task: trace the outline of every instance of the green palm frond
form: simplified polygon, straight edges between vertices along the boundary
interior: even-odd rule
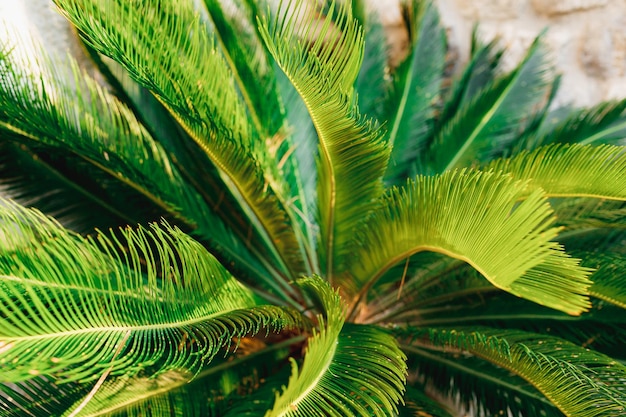
[[[404,401],[405,405],[400,407],[400,411],[397,417],[452,417],[452,415],[448,409],[443,405],[429,397],[422,391],[411,387],[410,387],[408,387],[404,397]]]
[[[529,181],[528,193],[537,188],[545,190],[546,194],[551,197],[587,197],[618,200],[626,200],[626,154],[623,147],[608,145],[595,146],[572,144],[556,144],[542,147],[532,151],[524,151],[509,159],[500,159],[487,164],[484,169],[511,174],[515,179]]]
[[[364,45],[363,61],[355,83],[355,87],[360,111],[364,114],[377,120],[382,120],[384,100],[390,87],[390,83],[387,78],[389,69],[386,33],[378,15],[367,11],[367,7],[362,0],[353,0],[353,14],[362,24],[366,41]]]
[[[281,201],[281,191],[286,184],[275,184],[282,177],[262,169],[269,167],[276,169],[276,165],[261,142],[253,140],[245,110],[240,101],[230,69],[205,30],[204,25],[191,3],[172,3],[156,0],[143,4],[136,9],[127,7],[125,1],[110,2],[101,0],[82,1],[58,0],[57,4],[93,48],[118,62],[142,85],[150,90],[166,106],[189,135],[195,142],[201,165],[212,164],[217,173],[210,175],[206,169],[201,173],[208,176],[205,186],[215,181],[213,206],[218,206],[223,199],[224,188],[228,189],[251,223],[239,228],[243,240],[252,233],[245,228],[251,226],[283,274],[304,272],[304,267],[298,239],[290,224],[288,209]],[[154,65],[155,37],[168,41],[158,46],[160,53],[159,68]],[[99,16],[95,22],[90,16]],[[128,22],[118,26],[117,22]]]
[[[626,277],[623,273],[626,267],[626,261],[623,253],[607,251],[606,249],[602,248],[595,251],[575,251],[576,254],[584,257],[586,265],[594,267],[595,271],[592,277],[593,284],[590,290],[590,294],[595,297],[620,307],[626,309]]]
[[[4,417],[20,417],[24,416],[37,417],[61,416],[67,410],[68,404],[72,404],[87,395],[90,389],[87,385],[76,382],[60,382],[52,378],[39,376],[27,380],[14,383],[0,383],[0,414]]]
[[[96,228],[102,229],[146,222],[166,215],[132,188],[125,186],[105,172],[82,159],[44,146],[28,146],[9,142],[9,135],[3,135],[5,142],[0,143],[0,171],[2,195],[26,206],[36,206],[44,212],[54,217],[67,228],[82,233],[90,233]],[[170,221],[176,219],[168,215]]]
[[[73,81],[65,74],[56,73],[43,63],[31,62],[31,68],[39,68],[42,72],[40,80],[20,67],[13,61],[11,53],[0,53],[0,129],[4,135],[29,144],[71,150],[74,154],[138,191],[164,210],[182,219],[189,226],[195,225],[203,216],[192,217],[191,213],[203,213],[207,211],[197,193],[185,185],[163,149],[138,122],[128,108],[74,66]]]
[[[432,133],[435,107],[439,98],[446,60],[445,34],[435,7],[430,1],[407,4],[408,24],[411,45],[408,57],[395,71],[392,94],[386,104],[387,113],[385,118],[388,122],[386,139],[392,150],[386,177],[387,181],[393,184],[402,183],[407,176],[412,176],[423,171],[420,165],[424,163],[421,156]]]
[[[626,100],[621,101],[604,102],[590,108],[572,112],[563,120],[547,132],[540,133],[534,139],[534,144],[567,143],[592,144],[605,144],[624,145],[623,140],[626,135]]]
[[[528,199],[518,204],[519,198],[526,194],[526,185],[501,175],[476,171],[450,171],[440,176],[422,177],[402,188],[392,190],[381,202],[380,208],[362,224],[354,240],[354,261],[350,266],[351,273],[362,295],[379,278],[390,268],[416,253],[423,251],[435,251],[466,262],[478,271],[495,286],[516,295],[571,314],[579,314],[588,308],[589,270],[578,265],[578,261],[567,256],[559,245],[551,240],[557,236],[558,230],[551,225],[554,221],[551,209],[541,190],[535,190]]]
[[[352,17],[348,5],[341,6],[335,13],[336,4],[332,4],[323,22],[315,18],[319,8],[302,1],[294,1],[279,10],[273,23],[266,19],[261,22],[262,34],[271,53],[304,100],[317,131],[319,142],[318,173],[318,206],[321,241],[320,246],[321,257],[329,279],[333,280],[333,271],[341,264],[346,253],[347,238],[359,218],[372,207],[373,201],[383,193],[382,180],[388,153],[380,137],[380,132],[374,128],[372,122],[361,118],[353,101],[353,84],[357,76],[363,53],[363,36],[357,20]],[[315,40],[307,39],[313,34],[317,36]],[[302,17],[304,21],[298,22],[296,17]]]
[[[0,69],[0,129],[5,139],[11,139],[30,146],[37,146],[41,153],[51,155],[50,148],[60,152],[70,152],[70,156],[84,161],[75,164],[74,169],[82,169],[79,174],[107,196],[106,203],[93,194],[89,198],[108,212],[120,213],[128,209],[133,198],[127,189],[137,192],[141,198],[135,205],[140,206],[147,201],[159,211],[158,217],[133,219],[132,224],[139,220],[153,221],[165,215],[205,239],[210,240],[218,236],[220,241],[213,241],[214,247],[231,259],[237,259],[239,265],[250,274],[262,277],[270,274],[248,253],[247,249],[209,208],[199,192],[187,183],[162,146],[153,139],[147,130],[135,117],[131,110],[84,73],[77,69],[75,63],[70,60],[71,65],[55,71],[45,62],[31,62],[32,68],[38,68],[41,73],[41,80],[13,61],[13,56],[3,49],[0,58],[2,65]],[[270,280],[269,285],[276,287]]]
[[[490,329],[467,331],[460,328],[458,330],[432,329],[429,340],[435,345],[468,352],[491,362],[520,376],[532,384],[567,416],[588,417],[595,416],[618,415],[626,411],[626,397],[623,390],[626,379],[626,367],[607,356],[589,350],[557,338],[524,332],[491,330]]]
[[[563,413],[533,386],[522,378],[505,369],[496,366],[486,361],[455,349],[430,349],[414,344],[402,346],[409,357],[409,371],[416,373],[417,385],[436,392],[458,407],[466,410],[464,414],[493,416],[502,415],[522,415],[526,417],[563,417]]]
[[[394,415],[397,411],[397,403],[401,400],[405,377],[405,359],[392,336],[381,330],[373,327],[344,324],[344,312],[343,303],[338,295],[319,279],[306,279],[298,283],[319,298],[324,306],[325,318],[319,317],[320,329],[309,340],[302,365],[292,362],[293,371],[288,384],[278,396],[273,407],[265,416],[308,416],[316,414],[318,410],[325,410],[325,414],[331,416],[360,415],[383,416]],[[370,355],[375,350],[378,354]]]
[[[135,374],[149,370],[153,374],[181,368],[194,373],[211,360],[219,349],[232,343],[233,338],[257,332],[263,327],[276,332],[289,325],[298,325],[298,314],[274,306],[257,306],[252,294],[241,285],[199,244],[178,230],[167,226],[122,230],[117,236],[107,237],[101,233],[93,238],[83,238],[63,229],[55,222],[36,211],[24,209],[10,202],[3,202],[0,225],[2,262],[0,317],[0,361],[4,362],[2,381],[20,381],[43,375],[68,380],[90,381],[106,375]]]
[[[204,0],[210,18],[215,27],[214,33],[220,49],[233,73],[236,84],[245,104],[253,126],[261,137],[268,138],[278,133],[283,126],[283,121],[281,105],[275,86],[276,81],[272,64],[271,58],[263,46],[257,28],[256,16],[259,14],[255,2],[245,1],[226,3],[220,0]]]
[[[541,44],[538,39],[530,48],[526,57],[519,67],[510,73],[495,80],[455,113],[455,116],[440,129],[428,151],[426,160],[431,162],[430,171],[440,173],[449,169],[467,166],[497,155],[509,146],[517,137],[525,125],[530,122],[529,116],[539,111],[551,87],[551,82],[548,76],[550,70],[546,63]]]

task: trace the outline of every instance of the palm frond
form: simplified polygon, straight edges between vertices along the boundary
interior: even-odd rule
[[[318,179],[318,205],[321,240],[320,245],[321,257],[326,268],[328,278],[332,280],[334,269],[343,262],[346,252],[346,241],[357,220],[372,207],[373,202],[382,192],[382,177],[387,160],[387,153],[379,131],[373,128],[372,122],[361,118],[353,102],[353,84],[357,75],[363,52],[363,36],[357,20],[352,17],[348,5],[342,5],[335,13],[336,3],[332,4],[323,22],[315,17],[320,9],[303,1],[290,1],[287,6],[281,8],[273,22],[264,19],[261,23],[262,34],[271,53],[304,100],[316,128],[319,140]],[[306,38],[315,34],[315,41]],[[300,17],[305,18],[303,23],[296,20]]]
[[[233,73],[236,84],[245,104],[252,123],[261,138],[269,138],[278,133],[283,126],[283,112],[279,98],[276,92],[276,83],[271,58],[265,49],[257,29],[256,16],[259,14],[256,3],[248,1],[226,2],[222,0],[203,0],[215,29],[214,34],[226,61]]]
[[[488,329],[471,331],[457,330],[433,329],[429,338],[433,345],[465,351],[489,361],[520,376],[532,384],[566,415],[583,417],[617,415],[626,411],[626,399],[623,390],[626,379],[626,367],[609,357],[556,338],[511,330],[492,330]]]
[[[400,183],[407,177],[422,172],[422,154],[432,133],[435,106],[439,98],[446,60],[445,32],[440,22],[436,7],[429,1],[413,1],[408,4],[406,9],[410,39],[409,57],[394,71],[393,89],[386,103],[387,113],[385,119],[389,123],[386,139],[392,150],[386,177],[387,182],[395,185]]]
[[[435,130],[438,131],[453,119],[456,113],[475,99],[477,94],[493,83],[498,74],[499,65],[504,51],[498,47],[496,40],[486,44],[481,42],[478,35],[477,27],[475,26],[472,33],[471,42],[470,60],[465,66],[460,76],[451,82],[451,86],[446,89],[441,113],[436,120]]]
[[[577,316],[588,308],[589,270],[578,265],[578,260],[570,258],[557,243],[551,241],[559,231],[551,225],[554,221],[553,213],[541,190],[535,190],[528,199],[518,204],[519,198],[527,193],[525,184],[497,174],[463,170],[448,172],[440,176],[418,178],[405,187],[392,190],[381,202],[380,208],[361,225],[354,239],[354,255],[350,270],[361,296],[390,268],[416,253],[423,251],[435,251],[468,263],[495,286],[518,296]]]
[[[440,173],[450,169],[467,166],[503,152],[516,138],[525,125],[531,121],[530,117],[540,109],[551,87],[550,70],[546,63],[540,41],[538,39],[530,48],[526,58],[514,71],[497,79],[480,92],[476,97],[458,110],[454,117],[439,130],[428,152],[426,160],[431,161],[430,167],[431,171]]]
[[[100,234],[92,238],[83,238],[61,228],[57,223],[34,210],[25,209],[5,200],[0,211],[1,257],[0,296],[0,359],[4,364],[1,382],[16,382],[30,379],[38,375],[58,378],[64,381],[88,381],[112,375],[134,375],[144,372],[156,374],[173,369],[186,369],[193,374],[212,359],[219,349],[232,343],[232,339],[266,328],[270,331],[279,331],[285,326],[298,324],[298,314],[278,307],[257,306],[251,293],[240,284],[198,243],[177,229],[166,226],[123,230],[111,237]]]
[[[588,144],[610,144],[619,145],[624,144],[623,140],[626,135],[626,100],[604,102],[587,109],[583,109],[576,111],[570,111],[567,117],[551,129],[537,136],[534,140],[535,146],[553,143],[578,143],[583,145]]]
[[[81,1],[71,0],[57,0],[57,4],[65,15],[79,30],[89,44],[99,52],[110,57],[121,64],[137,82],[150,90],[164,104],[194,141],[201,155],[208,159],[217,172],[211,179],[223,185],[212,190],[218,196],[227,188],[249,219],[259,246],[266,248],[283,274],[296,274],[305,271],[299,242],[290,222],[289,208],[282,204],[280,194],[285,185],[273,171],[277,168],[276,162],[251,132],[245,110],[240,101],[230,69],[216,48],[198,14],[190,3],[173,3],[156,0],[129,7],[125,1],[112,2],[100,0]],[[159,51],[159,66],[155,66],[155,51]],[[244,239],[251,232],[244,229],[239,232]],[[153,43],[156,38],[165,40],[157,46]]]
[[[185,186],[162,147],[154,141],[126,107],[84,74],[73,63],[74,81],[68,80],[66,75],[53,71],[52,66],[32,61],[28,67],[39,69],[42,73],[39,79],[14,62],[10,53],[0,53],[0,129],[7,138],[20,140],[29,145],[41,145],[68,150],[116,178],[144,195],[165,211],[176,215],[188,225],[195,225],[202,216],[192,217],[190,213],[202,213],[206,211],[197,193]]]
[[[367,10],[367,6],[361,0],[353,0],[353,16],[360,21],[364,31],[364,47],[363,60],[355,84],[355,88],[360,111],[365,115],[378,120],[382,120],[384,100],[388,93],[390,82],[388,78],[389,69],[387,40],[384,27],[378,15]]]
[[[320,410],[325,410],[325,414],[331,416],[360,415],[383,416],[394,415],[397,411],[397,403],[401,400],[405,377],[404,355],[398,348],[396,342],[391,335],[374,327],[344,324],[344,305],[338,294],[320,279],[306,279],[299,282],[312,296],[319,297],[324,306],[325,318],[319,316],[320,329],[309,340],[302,365],[298,366],[294,360],[292,364],[292,374],[288,384],[276,398],[275,405],[265,416],[310,416]]]
[[[3,196],[26,206],[36,206],[45,213],[54,217],[66,227],[80,233],[91,233],[96,228],[102,229],[146,222],[168,215],[145,198],[141,198],[141,194],[121,183],[108,174],[78,157],[59,152],[44,146],[27,146],[10,142],[10,135],[4,135],[0,144],[0,187]],[[170,221],[175,219],[169,215]],[[115,190],[110,195],[109,190]]]
[[[626,310],[626,277],[623,273],[626,267],[626,261],[623,253],[607,251],[603,249],[592,251],[574,251],[578,256],[582,256],[584,260],[584,264],[594,268],[595,272],[592,276],[593,284],[590,290],[590,294],[595,297],[622,308]]]
[[[409,358],[409,372],[414,374],[415,384],[446,399],[457,408],[465,410],[464,415],[485,415],[489,416],[504,415],[531,417],[563,417],[563,413],[555,406],[532,385],[520,377],[489,362],[455,349],[441,350],[420,346],[416,343],[401,345]]]
[[[60,383],[53,378],[40,376],[16,383],[0,383],[0,414],[4,417],[42,417],[61,416],[70,404],[84,397],[91,390],[88,386],[75,382]]]
[[[252,276],[264,278],[272,275],[250,253],[238,237],[209,208],[199,192],[187,183],[161,145],[155,141],[128,108],[84,73],[77,69],[72,59],[70,67],[55,67],[44,62],[30,62],[29,68],[37,68],[42,74],[40,80],[12,60],[12,55],[3,49],[0,53],[0,89],[0,128],[5,138],[40,148],[40,152],[52,148],[59,151],[70,152],[72,158],[83,159],[74,168],[87,167],[80,173],[102,192],[113,195],[107,202],[120,201],[119,210],[128,210],[133,199],[125,187],[135,191],[157,209],[158,214],[146,220],[154,221],[163,216],[169,217],[206,240],[211,240],[214,248],[229,259],[236,259],[239,266]],[[268,278],[267,284],[281,294],[281,288]],[[63,70],[74,71],[73,80]]]
[[[589,145],[567,144],[555,144],[544,146],[532,151],[524,151],[509,159],[500,159],[487,164],[483,169],[510,174],[516,179],[529,182],[528,193],[537,188],[545,190],[546,194],[551,197],[587,197],[609,199],[622,201],[626,199],[626,154],[623,147],[608,145],[593,146]]]
[[[398,417],[453,417],[447,407],[431,398],[423,391],[412,387],[408,387],[404,397],[404,401],[405,405],[400,407],[400,412],[398,413]]]

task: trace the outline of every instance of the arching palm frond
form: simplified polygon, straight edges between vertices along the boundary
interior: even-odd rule
[[[382,180],[388,153],[380,137],[380,132],[374,128],[372,122],[361,118],[353,101],[353,84],[357,76],[363,53],[363,36],[357,20],[351,16],[348,6],[341,6],[336,13],[334,2],[324,21],[316,19],[318,8],[303,1],[297,1],[293,3],[295,10],[289,12],[289,7],[281,8],[273,22],[266,19],[261,22],[262,33],[268,48],[280,66],[304,100],[317,131],[319,142],[318,177],[318,205],[321,241],[320,246],[322,262],[326,267],[328,279],[333,280],[333,271],[342,263],[346,253],[346,240],[356,221],[368,210],[383,191]],[[306,38],[315,35],[316,40]]]
[[[520,377],[487,361],[452,348],[442,349],[429,349],[413,344],[401,346],[409,357],[409,371],[417,375],[416,388],[433,391],[443,398],[439,400],[463,411],[457,411],[454,415],[522,415],[526,417],[563,417],[563,413],[532,385]]]
[[[338,295],[319,279],[306,279],[298,283],[318,298],[324,307],[326,318],[319,317],[320,329],[309,339],[302,366],[292,362],[293,371],[288,384],[276,398],[273,408],[266,413],[266,417],[285,416],[309,416],[322,409],[330,416],[360,415],[387,416],[397,412],[397,403],[401,400],[405,377],[405,358],[392,336],[381,330],[373,327],[344,324],[344,312],[343,303]],[[377,350],[376,356],[369,353],[373,350]]]
[[[156,374],[181,368],[195,374],[214,357],[219,349],[232,343],[233,338],[256,333],[264,327],[271,331],[279,331],[286,326],[299,325],[298,313],[272,306],[258,306],[251,293],[240,284],[199,244],[178,230],[167,226],[121,230],[118,235],[85,238],[72,234],[38,212],[22,208],[8,201],[3,201],[0,216],[1,249],[0,338],[2,344],[0,359],[3,363],[2,382],[27,380],[39,375],[58,378],[62,381],[90,381],[110,375],[134,375],[144,372]]]
[[[618,415],[626,411],[626,402],[623,391],[623,385],[626,380],[626,367],[611,358],[557,338],[525,332],[508,331],[504,333],[498,330],[484,329],[476,329],[468,331],[458,327],[458,330],[432,329],[428,340],[436,347],[446,347],[466,352],[489,361],[520,376],[533,385],[566,415],[584,417],[614,415]]]
[[[551,197],[588,197],[619,200],[624,201],[626,197],[626,154],[623,147],[608,145],[602,145],[597,147],[574,144],[556,144],[541,147],[529,152],[525,151],[509,159],[500,159],[486,165],[484,169],[511,174],[515,179],[529,181],[528,193],[537,188],[545,190],[546,194]]]
[[[250,220],[249,224],[239,225],[239,232],[243,240],[252,233],[247,228],[251,226],[260,242],[257,246],[265,247],[279,267],[277,272],[285,274],[305,271],[300,245],[289,219],[293,218],[277,196],[281,190],[271,186],[280,176],[262,170],[263,166],[276,168],[276,162],[251,132],[246,113],[241,103],[229,68],[204,29],[204,25],[190,3],[172,3],[156,0],[141,5],[138,9],[126,7],[126,2],[58,0],[57,4],[93,48],[117,61],[141,84],[150,90],[168,108],[195,143],[199,169],[206,178],[204,186],[214,185],[212,190],[206,190],[204,197],[210,199],[213,206],[219,206],[225,188]],[[165,40],[166,44],[154,45],[154,37]],[[211,163],[216,173],[210,172],[205,165]],[[116,22],[128,22],[123,27]],[[88,16],[99,16],[95,21]],[[160,57],[155,62],[155,54]]]
[[[392,190],[381,202],[380,209],[362,224],[354,239],[355,255],[349,269],[361,296],[385,271],[414,254],[423,251],[435,251],[469,263],[495,286],[518,296],[573,314],[579,314],[588,308],[589,270],[578,265],[578,260],[568,257],[559,245],[551,240],[557,236],[557,229],[551,226],[555,218],[541,190],[535,190],[528,199],[518,204],[519,199],[526,194],[526,185],[501,175],[476,171],[452,171],[440,176],[422,177],[402,188]]]

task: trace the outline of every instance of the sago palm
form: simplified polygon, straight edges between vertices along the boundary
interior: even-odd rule
[[[0,207],[0,410],[2,416],[120,415],[137,416],[450,416],[464,409],[477,415],[570,416],[614,416],[626,414],[626,281],[623,274],[625,245],[626,153],[619,145],[626,130],[625,102],[605,103],[590,109],[554,109],[552,102],[558,83],[538,39],[514,71],[500,71],[501,49],[474,39],[470,63],[458,71],[448,59],[445,34],[431,3],[415,0],[403,4],[410,43],[406,59],[395,69],[387,65],[384,31],[359,1],[347,4],[290,1],[280,5],[249,0],[54,0],[60,11],[76,27],[92,69],[44,55],[25,63],[17,41],[6,42],[0,52],[0,175],[6,196]]]

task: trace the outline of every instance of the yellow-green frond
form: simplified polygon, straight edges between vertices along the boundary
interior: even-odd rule
[[[373,201],[382,194],[382,179],[389,154],[381,139],[381,134],[372,122],[361,118],[354,102],[353,85],[361,63],[363,51],[363,35],[357,20],[351,16],[348,2],[340,7],[333,1],[324,18],[320,18],[321,10],[311,3],[300,0],[287,2],[286,6],[280,8],[275,20],[264,19],[261,23],[261,32],[269,50],[303,99],[313,120],[319,140],[318,173],[318,204],[321,240],[320,245],[321,256],[326,266],[326,272],[332,280],[333,270],[342,263],[347,250],[346,243],[358,219],[371,208]]]
[[[534,190],[523,203],[518,203],[522,196],[527,195],[526,184],[495,173],[462,170],[448,172],[440,176],[419,177],[402,188],[393,189],[381,202],[380,207],[360,228],[354,238],[354,248],[350,271],[357,287],[351,290],[362,293],[389,269],[417,252],[426,251],[438,252],[466,262],[476,269],[495,286],[516,295],[571,314],[579,314],[590,306],[587,296],[591,282],[588,278],[590,271],[580,266],[578,260],[569,257],[553,239],[557,236],[558,229],[552,226],[554,219],[553,212],[541,190]]]
[[[64,381],[88,381],[113,375],[134,375],[140,372],[156,374],[172,369],[182,369],[194,373],[211,360],[219,349],[232,343],[233,338],[256,333],[262,328],[279,332],[284,326],[299,325],[299,314],[278,307],[257,305],[251,293],[238,282],[198,243],[179,230],[168,226],[121,230],[109,237],[101,233],[89,238],[84,238],[67,231],[37,211],[25,209],[8,201],[2,201],[0,212],[0,358],[3,369],[0,382],[14,382],[30,379],[40,375],[58,378]]]
[[[435,329],[431,333],[431,339],[435,345],[460,349],[487,360],[520,376],[532,384],[568,417],[592,417],[625,415],[626,411],[626,397],[624,391],[626,380],[626,367],[609,357],[574,344],[554,337],[518,331],[481,329],[475,331]]]
[[[349,415],[390,416],[397,414],[397,403],[401,401],[405,378],[405,358],[393,337],[381,330],[374,327],[344,324],[344,305],[339,295],[320,279],[303,279],[298,284],[320,299],[324,305],[325,317],[319,316],[320,329],[309,339],[303,363],[299,367],[294,360],[292,366],[292,373],[288,384],[281,393],[277,395],[273,408],[266,413],[266,417],[290,416],[292,417],[318,415],[322,409],[326,415],[337,417]]]
[[[626,200],[626,148],[612,145],[603,145],[597,146],[573,144],[555,144],[542,147],[532,151],[524,151],[511,158],[497,160],[485,166],[484,169],[510,174],[516,179],[529,181],[528,193],[538,188],[542,188],[549,197],[589,197],[618,200]]]

